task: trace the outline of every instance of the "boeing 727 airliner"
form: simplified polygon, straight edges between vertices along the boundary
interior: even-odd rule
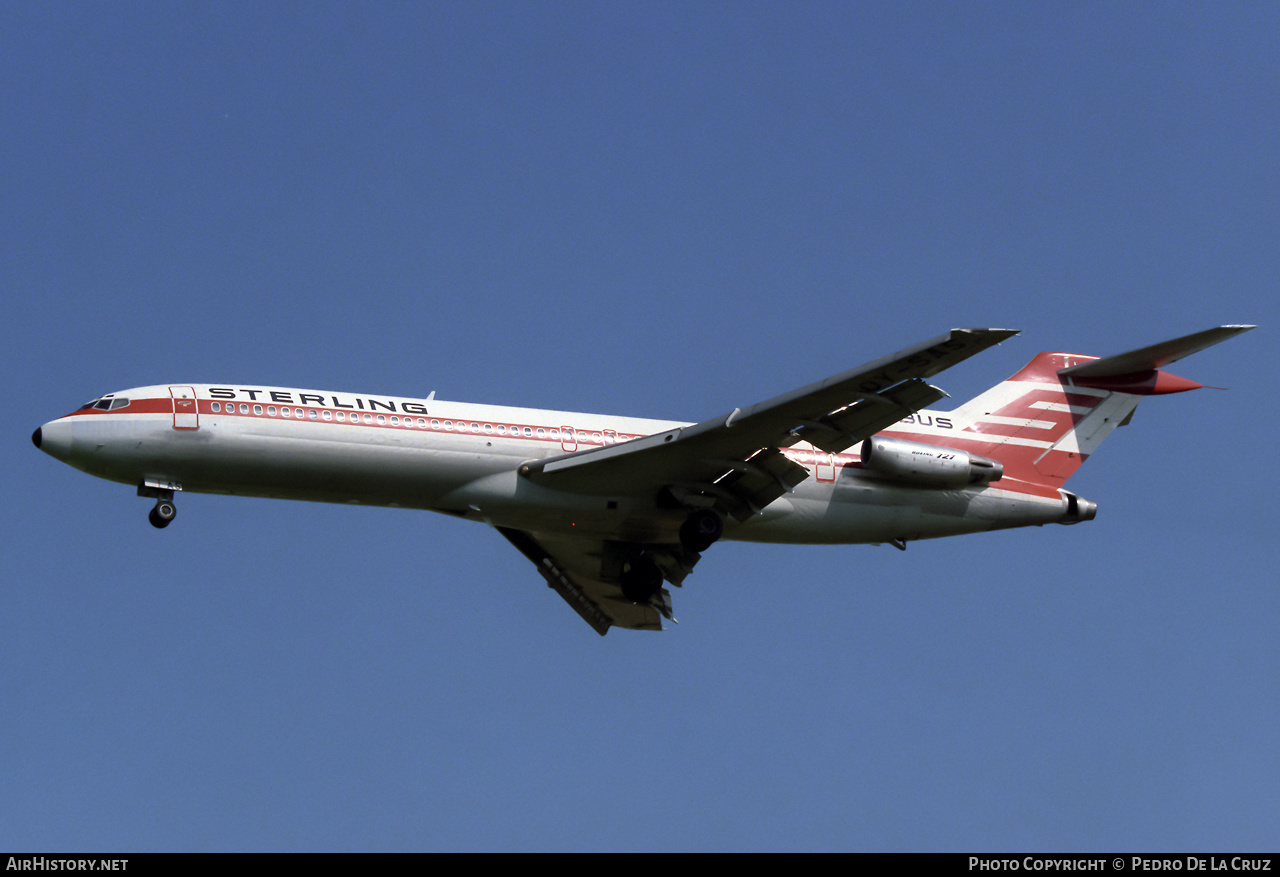
[[[1202,385],[1161,371],[1164,366],[1254,327],[1230,324],[1111,357],[1042,352],[1013,377],[950,412],[926,408],[947,395],[925,380],[1016,333],[1000,329],[961,329],[768,401],[694,424],[397,397],[236,384],[173,384],[137,388],[104,395],[34,431],[35,446],[84,472],[137,487],[137,494],[157,500],[149,519],[159,529],[173,523],[177,491],[392,506],[436,511],[489,524],[531,560],[545,579],[601,636],[612,626],[657,631],[673,615],[667,583],[679,587],[708,548],[719,539],[796,543],[889,543],[903,549],[908,541],[1007,528],[1093,520],[1097,507],[1062,486],[1115,427],[1126,424],[1142,397],[1196,389]]]

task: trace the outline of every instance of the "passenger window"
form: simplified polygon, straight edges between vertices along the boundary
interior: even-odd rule
[[[218,401],[211,402],[211,410],[216,413],[221,411],[221,405]]]
[[[239,412],[242,414],[247,414],[249,410],[247,403],[240,403],[239,408]]]
[[[268,416],[276,416],[277,412],[275,406],[268,406],[267,410]]]

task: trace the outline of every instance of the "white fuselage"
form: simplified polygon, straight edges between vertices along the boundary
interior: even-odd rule
[[[438,511],[510,528],[559,531],[641,543],[669,541],[686,515],[649,497],[584,495],[544,489],[517,474],[520,464],[639,438],[687,424],[666,421],[374,395],[225,384],[152,386],[113,393],[117,404],[86,408],[45,424],[38,433],[42,450],[96,476],[128,484],[169,486],[182,491],[400,507]],[[1067,501],[1060,492],[1018,483],[985,484],[945,490],[894,483],[865,470],[856,449],[832,455],[802,442],[784,451],[811,476],[745,523],[727,521],[723,537],[747,542],[866,543],[918,539],[1063,521]]]

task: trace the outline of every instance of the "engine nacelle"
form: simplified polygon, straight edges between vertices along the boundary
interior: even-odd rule
[[[905,483],[928,487],[951,488],[999,480],[1003,473],[1003,465],[997,461],[960,450],[874,435],[863,442],[861,452],[863,465],[869,470]]]

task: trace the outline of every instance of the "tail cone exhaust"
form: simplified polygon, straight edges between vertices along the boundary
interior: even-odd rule
[[[1062,491],[1066,504],[1066,509],[1062,524],[1073,524],[1096,519],[1097,505],[1093,502],[1066,491]]]

